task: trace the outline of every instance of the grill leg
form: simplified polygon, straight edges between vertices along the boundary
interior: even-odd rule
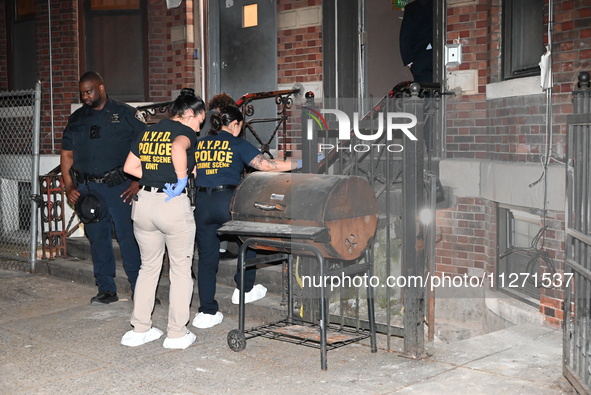
[[[370,335],[371,352],[373,353],[377,352],[376,332],[375,317],[374,298],[373,291],[373,287],[369,286],[367,288],[368,316]],[[373,260],[371,260],[371,255],[368,247],[365,252],[365,261],[369,264],[368,273],[368,278],[372,278],[373,274]]]
[[[324,267],[324,259],[322,255],[316,254],[320,268],[319,271],[319,278],[321,279],[320,296],[320,326],[321,348],[321,370],[327,370],[327,307],[325,290]]]
[[[244,334],[245,326],[245,292],[244,287],[245,277],[246,251],[248,247],[248,243],[245,241],[241,246],[239,251],[238,258],[239,270],[240,278],[239,301],[239,330]]]
[[[288,254],[287,271],[287,308],[288,306],[287,313],[287,317],[290,324],[293,322],[293,293],[292,295],[293,287],[293,280],[292,275],[293,271],[292,269],[293,261],[292,254]]]

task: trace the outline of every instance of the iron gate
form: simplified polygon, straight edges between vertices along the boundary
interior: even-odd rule
[[[591,105],[591,90],[589,86],[589,74],[586,72],[586,80],[580,76],[580,89],[574,92],[573,105],[575,114],[568,116],[567,204],[565,208],[566,226],[566,239],[565,302],[563,357],[563,371],[565,376],[580,393],[591,393],[591,323],[590,319],[591,299]]]
[[[36,88],[32,90],[0,92],[0,230],[0,264],[4,267],[10,268],[15,267],[25,270],[34,267],[37,245],[37,205],[36,192],[38,188],[39,155],[40,103],[41,85],[37,83]]]
[[[428,340],[433,341],[434,305],[434,294],[427,291],[426,282],[417,281],[411,284],[412,280],[428,278],[428,273],[434,273],[435,229],[435,218],[428,224],[418,221],[418,213],[428,207],[434,216],[437,187],[435,172],[430,171],[434,161],[435,133],[443,129],[438,120],[443,98],[437,83],[427,86],[405,82],[397,85],[378,102],[369,97],[365,106],[359,106],[356,98],[348,101],[340,98],[332,101],[324,99],[323,109],[338,109],[353,115],[358,107],[370,108],[369,112],[361,119],[351,117],[353,126],[349,139],[340,140],[340,119],[337,125],[327,122],[322,115],[322,110],[316,107],[312,97],[302,109],[302,155],[304,172],[360,176],[366,178],[373,188],[380,206],[378,231],[372,249],[375,277],[379,282],[375,289],[376,321],[377,332],[388,334],[386,348],[392,350],[390,336],[402,337],[404,341],[404,355],[418,359],[424,356],[425,322],[427,326]],[[336,322],[343,322],[357,326],[368,326],[360,317],[360,298],[359,287],[354,287],[354,294],[349,300],[351,306],[334,303],[331,312]],[[413,142],[402,132],[387,134],[383,117],[391,113],[398,114],[391,121],[401,124],[408,123],[403,115],[412,113],[418,121],[411,131],[419,141]],[[359,138],[359,129],[367,136]],[[376,136],[370,142],[368,136]]]

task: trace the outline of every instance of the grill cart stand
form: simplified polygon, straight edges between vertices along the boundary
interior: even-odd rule
[[[371,352],[377,352],[373,290],[371,286],[367,286],[367,305],[369,330],[330,323],[328,317],[328,300],[325,287],[327,279],[333,276],[367,275],[369,279],[373,274],[373,264],[370,259],[369,247],[362,254],[364,263],[360,263],[362,258],[355,259],[349,266],[337,269],[325,270],[326,259],[315,245],[289,240],[303,240],[324,243],[330,237],[328,229],[321,227],[305,226],[233,220],[227,223],[217,231],[219,235],[239,235],[244,241],[240,248],[238,256],[240,280],[244,284],[244,270],[265,263],[287,262],[287,290],[288,302],[287,317],[282,320],[245,330],[245,316],[244,289],[240,289],[239,308],[239,327],[229,332],[227,337],[228,345],[233,351],[245,350],[247,338],[264,337],[312,347],[320,349],[321,370],[327,370],[327,351],[368,338],[370,338]],[[318,264],[320,285],[320,314],[318,322],[307,322],[293,315],[293,262],[292,255],[313,255]],[[280,252],[245,260],[247,248],[261,249],[262,248]]]

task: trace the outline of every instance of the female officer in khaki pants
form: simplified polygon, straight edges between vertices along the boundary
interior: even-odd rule
[[[132,218],[134,222],[134,233],[140,248],[142,262],[134,294],[134,308],[130,322],[134,328],[122,337],[121,344],[128,346],[138,346],[159,338],[164,332],[152,326],[151,316],[165,249],[167,249],[170,262],[170,287],[167,337],[162,345],[166,348],[184,349],[190,346],[197,338],[185,327],[190,317],[190,304],[193,291],[191,272],[195,234],[195,224],[191,204],[185,190],[189,174],[195,166],[194,148],[196,141],[196,133],[205,117],[205,105],[202,99],[194,94],[193,89],[184,88],[171,107],[171,117],[148,128],[133,145],[124,166],[125,172],[139,178],[141,186],[132,208]]]

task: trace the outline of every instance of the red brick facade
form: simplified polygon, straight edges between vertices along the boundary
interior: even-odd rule
[[[82,73],[83,61],[81,60],[80,19],[79,0],[57,0],[51,2],[51,24],[52,52],[49,51],[49,31],[47,2],[37,2],[36,14],[38,73],[42,86],[41,154],[59,153],[61,134],[71,110],[71,104],[79,102],[77,81]],[[170,100],[172,91],[195,84],[195,62],[193,58],[195,47],[194,43],[186,41],[171,42],[171,26],[193,25],[193,0],[185,0],[180,8],[167,10],[165,1],[159,0],[149,0],[147,7],[148,57],[148,69],[149,89],[146,100],[157,102]],[[0,51],[0,89],[8,89],[7,60],[6,51]],[[6,25],[5,1],[0,6],[0,25]],[[0,46],[7,49],[6,29],[0,29]],[[109,86],[106,80],[107,93]],[[53,99],[53,107],[50,100]]]
[[[457,69],[462,71],[477,70],[476,94],[448,98],[445,151],[445,159],[489,160],[516,163],[539,163],[546,150],[546,120],[544,115],[546,99],[544,94],[486,100],[486,86],[501,81],[501,42],[502,0],[477,0],[467,5],[448,6],[446,42],[462,43],[463,62]],[[59,143],[72,103],[79,103],[77,81],[82,72],[80,30],[80,0],[51,0],[52,45],[50,53],[47,2],[37,2],[37,49],[39,78],[42,84],[42,154],[59,154]],[[438,211],[437,271],[461,275],[479,269],[488,273],[494,272],[497,258],[497,203],[478,197],[458,196],[454,208]],[[566,116],[572,113],[571,94],[580,71],[591,70],[591,6],[588,0],[554,0],[553,66],[554,78],[553,107],[553,157],[561,161],[566,153]],[[173,91],[195,84],[196,62],[193,58],[196,44],[185,40],[171,42],[171,28],[181,26],[192,26],[194,22],[194,0],[184,0],[180,8],[167,10],[165,0],[148,0],[147,25],[149,90],[145,100],[157,102],[170,100]],[[322,25],[278,30],[277,38],[278,84],[290,85],[296,82],[321,82],[323,77]],[[559,212],[549,212],[545,246],[561,268],[564,258],[564,214]],[[540,309],[554,325],[562,318],[561,292],[543,290]],[[277,0],[277,13],[322,5],[322,0]],[[0,52],[0,90],[8,90],[8,59],[6,49]],[[301,130],[297,111],[293,111],[289,120],[294,130]],[[5,3],[0,1],[0,26],[7,26]],[[0,29],[0,48],[8,48],[6,29]],[[287,140],[287,149],[298,149],[299,139]]]
[[[485,101],[486,85],[500,81],[501,68],[500,57],[502,0],[476,1],[476,4],[448,8],[447,43],[458,42],[463,45],[463,58],[458,70],[478,70],[478,94],[452,98],[447,109],[447,139],[446,152],[448,158],[466,158],[499,160],[517,162],[539,162],[543,149],[546,131],[544,114],[546,99],[544,94]],[[553,104],[554,143],[553,152],[559,159],[564,157],[565,152],[566,116],[572,113],[571,94],[575,86],[579,72],[591,69],[591,5],[581,0],[554,1],[553,65],[554,79]]]
[[[61,134],[71,110],[71,104],[79,102],[77,80],[84,71],[81,58],[80,25],[79,19],[82,14],[79,7],[82,2],[77,0],[58,0],[51,2],[52,52],[49,51],[49,31],[47,2],[37,2],[36,14],[38,73],[42,86],[42,117],[41,154],[59,153]],[[172,92],[186,86],[194,86],[198,69],[194,59],[195,43],[184,40],[172,42],[170,29],[181,26],[193,27],[195,17],[193,0],[185,0],[179,8],[167,10],[164,0],[148,0],[147,11],[148,90],[146,101],[159,102],[170,100]],[[310,26],[301,28],[279,30],[278,35],[278,84],[292,84],[296,82],[322,81],[322,26]],[[311,0],[292,2],[285,0],[278,0],[277,12],[322,5],[321,0]],[[0,51],[0,89],[8,91],[8,64],[7,51]],[[6,25],[5,2],[0,2],[0,25]],[[7,49],[6,29],[0,29],[0,46]],[[50,93],[50,81],[53,87]],[[53,102],[51,106],[50,95]]]
[[[450,98],[447,108],[446,151],[447,158],[530,163],[539,163],[546,150],[546,95],[542,94],[486,100],[486,85],[501,81],[501,41],[502,0],[490,0],[448,8],[447,43],[461,43],[463,47],[463,61],[458,70],[478,70],[478,88],[476,94]],[[578,72],[591,70],[591,4],[582,0],[554,1],[553,63],[554,87],[552,99],[553,124],[552,157],[562,161],[566,154],[566,116],[572,113],[571,94],[576,85]],[[473,267],[483,268],[487,272],[495,269],[497,239],[495,221],[496,203],[481,199],[460,198],[456,206],[438,214],[438,227],[441,231],[441,239],[437,247],[437,269],[442,272],[463,274]],[[549,211],[547,219],[548,228],[544,248],[554,259],[560,271],[564,270],[564,213]],[[541,289],[540,311],[545,314],[549,323],[558,326],[562,317],[562,291]],[[545,17],[548,21],[548,2],[546,1]],[[485,222],[479,222],[477,218],[487,217]]]
[[[277,36],[278,85],[285,84],[291,86],[296,83],[322,81],[323,75],[322,30],[322,26],[313,26],[279,30]],[[301,137],[296,135],[302,128],[299,108],[295,108],[295,111],[288,111],[288,138],[284,141],[283,132],[279,131],[279,157],[282,158],[284,147],[288,152],[287,157],[301,158],[300,148]],[[300,0],[296,1],[278,0],[277,7],[277,12],[297,10],[304,7],[321,6],[322,0]]]
[[[493,273],[495,268],[496,248],[496,205],[481,198],[459,198],[455,210],[438,210],[437,215],[438,233],[436,247],[436,268],[438,276],[444,273],[458,275],[475,275],[474,268],[489,273]]]

